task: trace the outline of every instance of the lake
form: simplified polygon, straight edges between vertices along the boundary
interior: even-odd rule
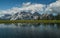
[[[60,38],[60,24],[46,24],[40,23],[36,24],[38,23],[33,24],[29,23],[20,23],[12,24],[14,23],[10,24],[0,24],[0,38]]]

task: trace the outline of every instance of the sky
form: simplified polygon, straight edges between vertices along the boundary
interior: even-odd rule
[[[45,14],[43,13],[47,14],[45,13],[50,14],[51,14],[55,15],[60,14],[60,0],[0,0],[0,17],[5,15],[6,14],[12,14],[19,13],[23,11],[28,12],[29,14],[29,10],[33,15],[33,13],[38,12],[40,14]]]
[[[56,2],[56,0],[0,0],[0,10],[4,10],[9,9],[13,7],[19,7],[23,4],[21,3],[27,3],[28,2],[41,4],[46,4],[47,5],[51,3]]]

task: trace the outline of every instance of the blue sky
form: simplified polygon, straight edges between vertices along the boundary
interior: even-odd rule
[[[2,10],[9,9],[13,7],[17,7],[23,3],[29,2],[34,3],[46,4],[46,5],[56,1],[57,0],[0,0],[0,10]]]

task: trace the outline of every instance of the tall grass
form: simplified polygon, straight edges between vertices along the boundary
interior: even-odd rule
[[[0,23],[60,23],[60,20],[0,20]]]

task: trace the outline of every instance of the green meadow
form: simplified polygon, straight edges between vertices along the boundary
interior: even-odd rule
[[[0,23],[60,23],[60,20],[0,20]]]

